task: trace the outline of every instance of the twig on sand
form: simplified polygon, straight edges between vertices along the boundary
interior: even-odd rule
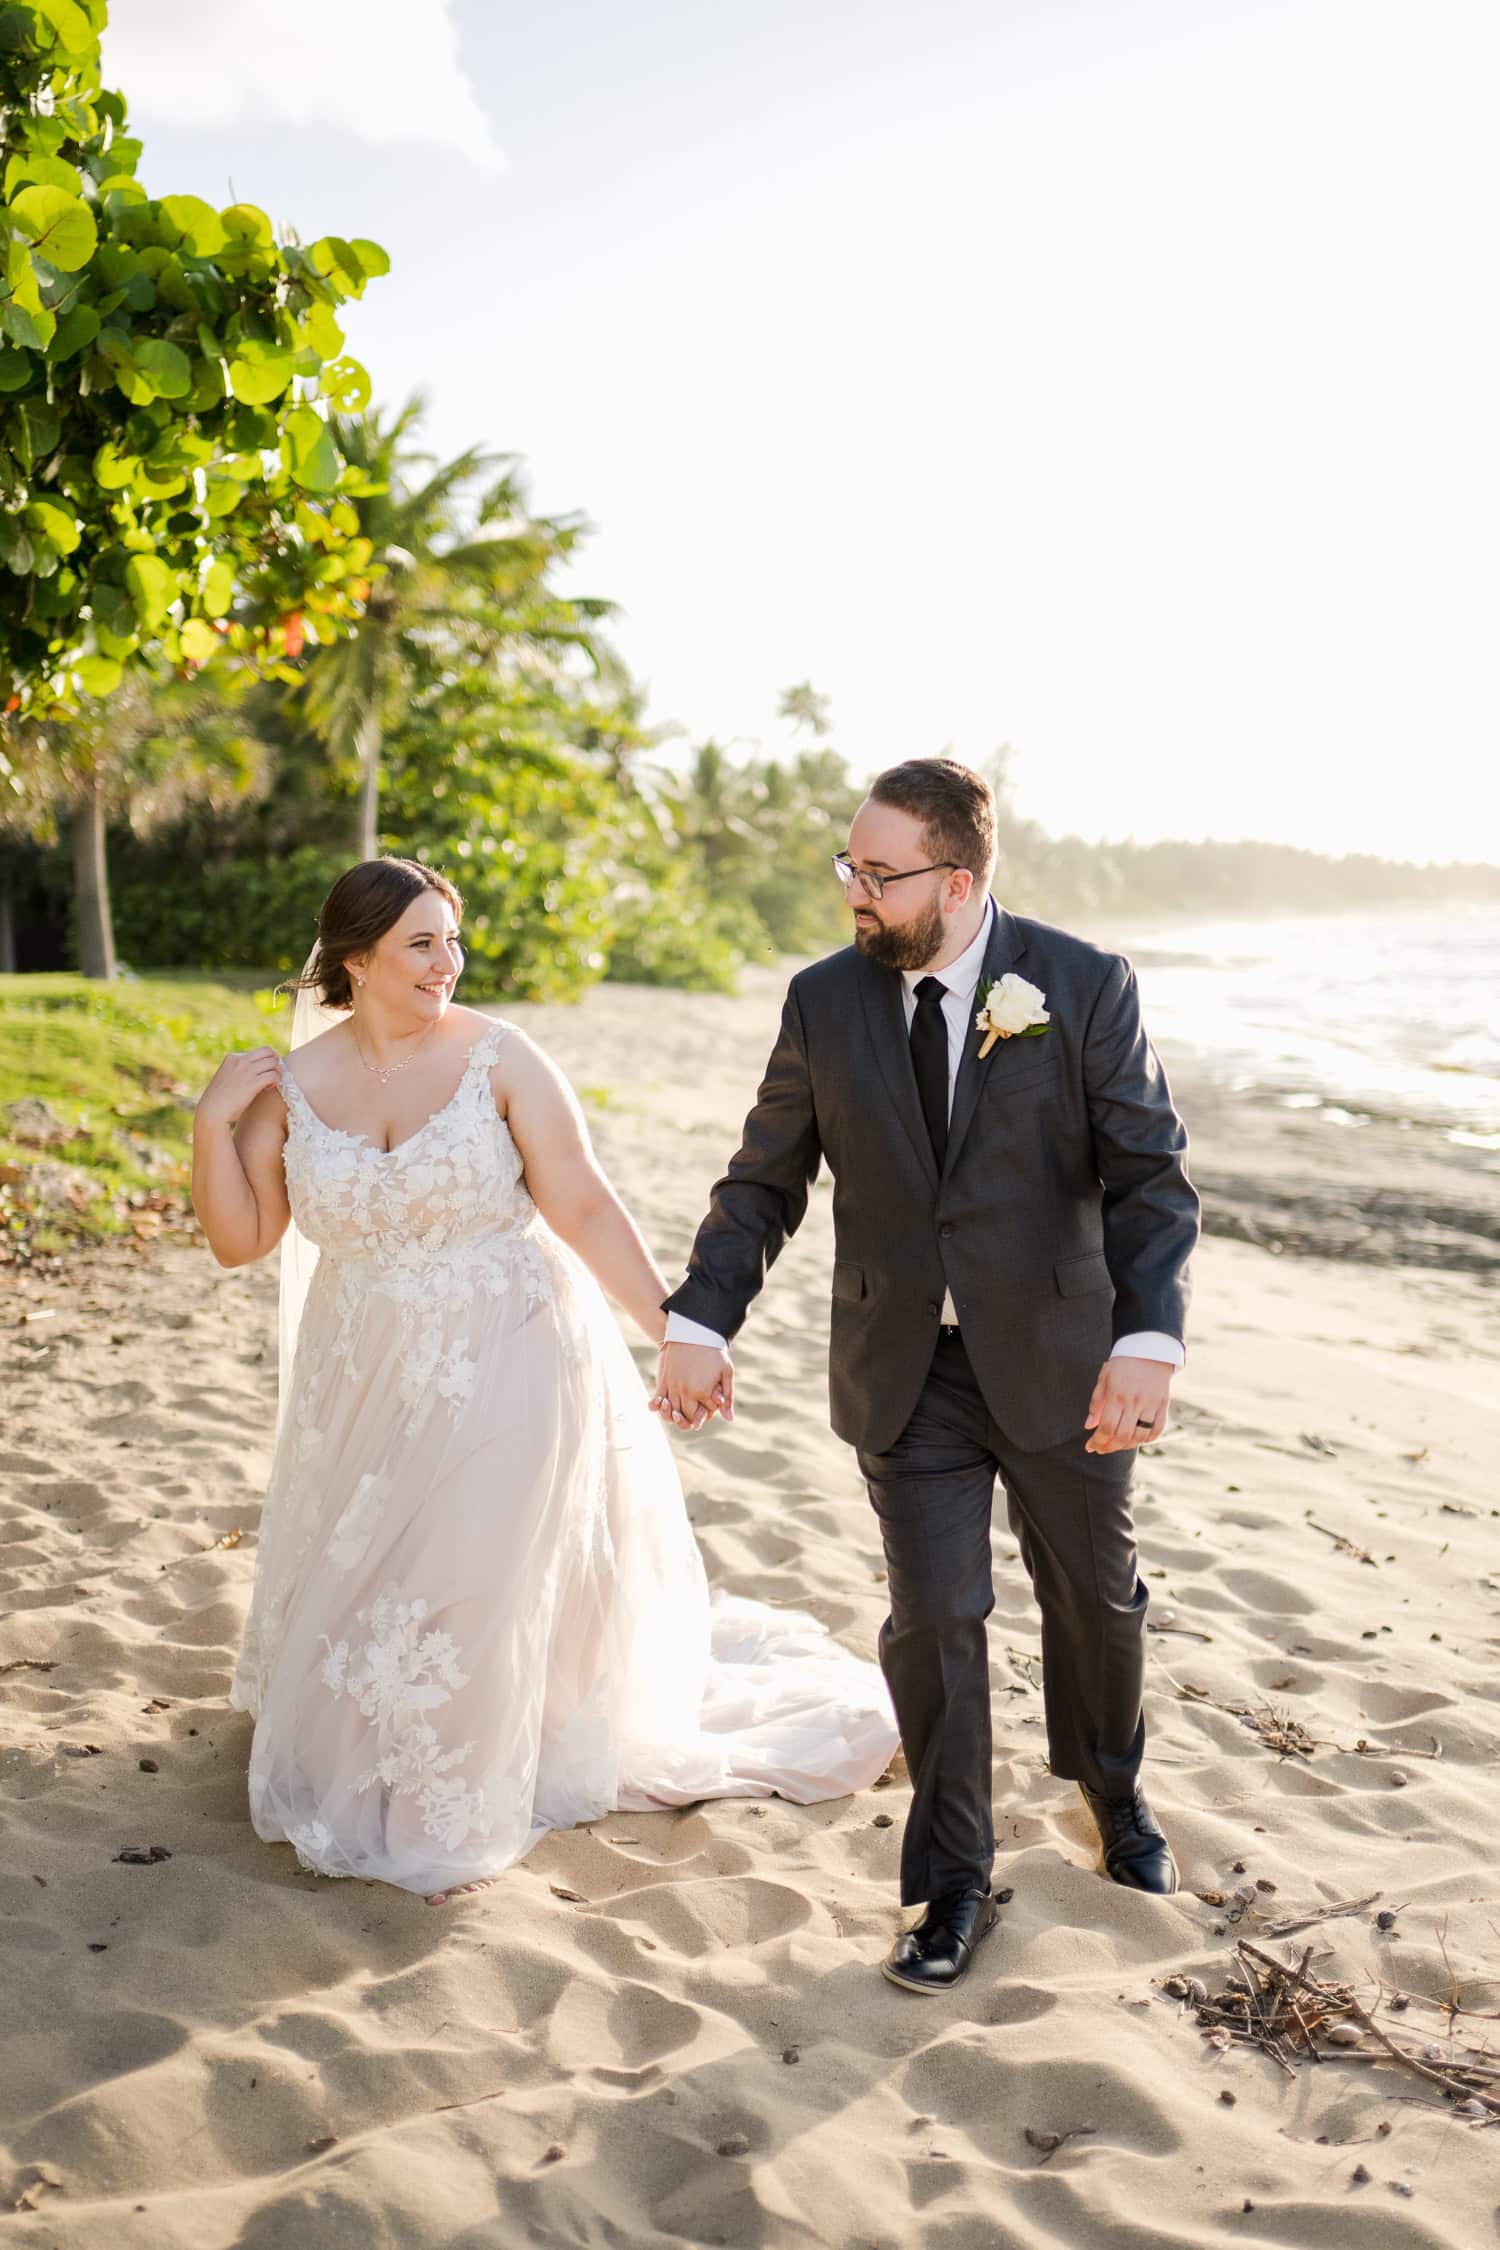
[[[1261,1934],[1273,1938],[1285,1938],[1322,1922],[1356,1913],[1375,1904],[1382,1894],[1376,1893],[1359,1899],[1332,1903],[1324,1908],[1312,1910],[1297,1918],[1265,1924]],[[1304,1954],[1304,1972],[1308,1956]]]
[[[1309,1516],[1305,1519],[1311,1529],[1332,1540],[1337,1550],[1349,1554],[1370,1567],[1380,1567],[1374,1555],[1344,1535],[1318,1523]]]

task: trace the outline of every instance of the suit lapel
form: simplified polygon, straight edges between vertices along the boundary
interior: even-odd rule
[[[979,1059],[980,1034],[971,1026],[966,1035],[955,1086],[944,1167],[945,1178],[952,1171],[976,1109],[979,1096],[997,1050],[1007,1043],[998,1041],[984,1061]],[[989,944],[986,949],[980,982],[998,980],[1025,954],[1025,941],[1013,918],[996,903]]]
[[[859,958],[861,996],[871,1043],[895,1107],[931,1187],[938,1186],[938,1172],[931,1141],[920,1104],[905,1018],[900,972]]]

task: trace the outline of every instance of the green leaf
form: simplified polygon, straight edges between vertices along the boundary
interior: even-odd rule
[[[254,406],[267,404],[281,395],[293,378],[292,354],[276,352],[273,348],[246,343],[240,347],[239,355],[231,360],[229,374],[230,386],[236,399],[243,404]]]
[[[131,555],[125,570],[125,583],[133,601],[137,617],[143,630],[149,632],[155,630],[169,610],[176,591],[173,575],[164,562],[154,554],[135,553]]]
[[[134,346],[135,370],[149,379],[156,396],[171,398],[183,397],[190,387],[192,371],[188,357],[179,347],[165,340],[146,340]]]
[[[200,597],[201,606],[209,618],[221,617],[227,614],[233,602],[235,574],[233,564],[226,557],[219,557],[209,568],[204,577]]]
[[[82,192],[82,179],[76,168],[59,157],[23,151],[11,157],[5,169],[5,191],[8,198],[19,186],[29,182],[57,186],[75,196]]]
[[[0,393],[13,392],[25,388],[32,378],[34,364],[24,352],[0,350]]]
[[[16,295],[0,302],[0,331],[17,345],[45,352],[53,337],[57,326],[54,316],[43,307],[33,312],[24,307]]]
[[[57,186],[37,185],[21,189],[9,207],[26,231],[34,252],[60,271],[73,272],[87,264],[98,244],[97,226],[91,209],[78,197]]]
[[[90,305],[76,305],[59,319],[54,337],[49,348],[48,356],[55,366],[73,357],[96,340],[100,329],[100,316]]]
[[[322,361],[334,360],[343,349],[344,335],[329,306],[319,301],[310,307],[302,322],[301,339],[314,350]]]
[[[218,212],[206,202],[196,196],[178,195],[161,199],[161,209],[183,237],[184,245],[194,257],[211,257],[224,247],[229,239],[228,231]]]
[[[378,277],[388,274],[390,270],[390,258],[381,246],[366,238],[353,238],[349,244],[365,274],[370,277]]]
[[[88,598],[96,629],[103,643],[106,638],[112,643],[118,642],[131,646],[137,638],[135,606],[123,586],[96,579]],[[119,654],[119,648],[112,646],[105,653]]]
[[[138,458],[122,452],[112,443],[105,443],[94,456],[93,467],[94,475],[101,488],[107,491],[123,490],[132,485],[140,472],[141,464]]]
[[[351,358],[343,358],[333,362],[324,369],[321,380],[321,390],[337,411],[348,414],[360,414],[368,406],[371,394],[371,383],[367,372],[359,362]]]
[[[30,5],[52,28],[57,45],[68,55],[88,55],[97,43],[97,34],[86,13],[74,0],[30,0]]]
[[[289,474],[304,489],[321,492],[335,489],[341,464],[327,425],[311,407],[301,405],[287,416],[282,448],[282,457]]]
[[[216,518],[226,516],[234,511],[243,496],[244,487],[232,477],[216,476],[208,480],[205,503],[209,516]]]
[[[236,204],[223,209],[219,215],[227,235],[236,245],[274,246],[274,236],[269,219],[256,207],[246,204]]]
[[[17,518],[0,515],[0,559],[17,575],[28,575],[34,567],[35,555],[30,536]]]
[[[183,655],[197,666],[207,665],[217,650],[219,637],[204,619],[195,617],[188,620],[183,626],[179,637]]]
[[[111,694],[120,685],[123,675],[123,668],[120,662],[101,655],[92,655],[82,658],[74,668],[74,675],[81,690],[90,695],[101,697]]]
[[[28,526],[44,535],[63,556],[73,553],[79,545],[81,536],[78,525],[71,515],[53,502],[38,500],[28,505],[24,515]]]

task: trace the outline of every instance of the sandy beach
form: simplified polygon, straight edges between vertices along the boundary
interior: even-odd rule
[[[1500,2046],[1500,1486],[1500,1172],[1480,1153],[1238,1100],[1173,1068],[1209,1222],[1173,1429],[1140,1463],[1137,1518],[1153,1608],[1147,1781],[1185,1876],[1177,1899],[1145,1900],[1102,1880],[1079,1797],[1044,1771],[1036,1616],[1001,1514],[991,1641],[1002,1924],[958,1993],[930,2001],[897,1993],[875,1971],[894,1930],[904,1769],[864,1796],[819,1806],[715,1803],[552,1836],[492,1890],[437,1910],[390,1888],[312,1878],[250,1830],[244,1792],[250,1726],[225,1700],[251,1579],[274,1412],[274,1267],[227,1273],[191,1243],[90,1256],[64,1277],[24,1276],[1,1295],[0,1888],[0,2243],[48,2250],[417,2250],[510,2243],[1166,2250],[1219,2243],[1451,2250],[1496,2239],[1500,2136],[1442,2083],[1472,2050]],[[679,1448],[691,1511],[715,1582],[812,1612],[866,1654],[885,1612],[878,1534],[851,1456],[828,1431],[824,1374],[831,1235],[826,1179],[738,1345],[739,1416]],[[579,1088],[603,1159],[673,1274],[751,1096],[774,1031],[783,978],[755,971],[735,1000],[601,986],[576,1007],[515,1009]],[[1224,1995],[1242,1939],[1352,1993],[1425,2072],[1395,2064],[1373,2035],[1283,2065],[1163,1986],[1189,1977]]]

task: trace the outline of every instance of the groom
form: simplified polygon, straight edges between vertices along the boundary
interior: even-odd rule
[[[913,759],[878,776],[835,863],[854,917],[854,946],[799,972],[789,987],[778,1040],[737,1153],[713,1194],[669,1315],[653,1406],[682,1428],[734,1407],[728,1347],[784,1242],[800,1222],[822,1157],[835,1177],[830,1387],[833,1430],[855,1447],[884,1540],[890,1609],[878,1643],[913,1787],[901,1858],[901,1901],[926,1909],[881,1964],[888,1979],[918,1993],[951,1988],[994,1923],[991,1725],[986,1624],[992,1605],[990,1525],[996,1476],[1040,1609],[1050,1770],[1077,1782],[1100,1832],[1104,1872],[1124,1886],[1160,1894],[1175,1890],[1178,1870],[1139,1784],[1147,1591],[1139,1576],[1129,1494],[1134,1451],[1165,1429],[1171,1373],[1179,1365],[1199,1202],[1185,1172],[1186,1135],[1142,1023],[1135,975],[1124,959],[1002,908],[988,894],[995,861],[995,805],[987,783],[955,761]]]

